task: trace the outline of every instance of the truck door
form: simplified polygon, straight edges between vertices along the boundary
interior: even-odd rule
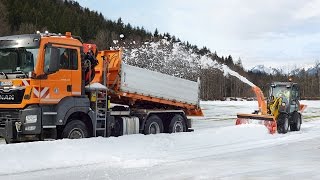
[[[50,45],[45,48],[44,63],[44,70],[46,77],[41,80],[41,84],[39,88],[37,93],[41,103],[45,103],[52,104],[59,102],[62,98],[67,97],[72,95],[74,91],[80,92],[79,88],[74,87],[77,83],[74,84],[73,79],[73,74],[77,75],[79,73],[78,66],[78,54],[79,48],[75,47],[61,46]],[[77,81],[81,81],[81,77],[79,77]],[[53,70],[52,67],[56,67]]]

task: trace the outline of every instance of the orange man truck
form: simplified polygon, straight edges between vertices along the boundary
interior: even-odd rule
[[[68,31],[65,35],[45,33],[0,37],[0,137],[4,137],[7,143],[48,139],[71,138],[80,138],[101,136],[105,137],[139,133],[148,134],[182,132],[191,130],[191,120],[186,117],[203,115],[199,106],[199,83],[128,65],[122,62],[122,55],[121,50],[112,50],[96,51],[95,44],[83,44],[80,38],[73,36]]]

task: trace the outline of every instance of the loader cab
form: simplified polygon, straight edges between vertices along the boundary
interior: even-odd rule
[[[299,105],[300,96],[299,92],[299,88],[297,84],[296,83],[286,82],[277,82],[272,84],[271,85],[270,92],[270,96],[269,97],[274,100],[274,99],[278,98],[282,98],[283,107],[284,105],[285,107],[285,111],[290,112],[291,112],[297,109]]]
[[[272,84],[271,86],[270,93],[270,97],[275,98],[283,97],[282,98],[284,99],[282,100],[288,101],[290,99],[291,93],[291,87],[284,84],[283,85],[279,84]]]

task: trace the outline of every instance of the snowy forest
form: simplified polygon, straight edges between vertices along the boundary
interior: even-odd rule
[[[227,97],[249,97],[254,96],[248,85],[231,76],[225,76],[219,65],[225,65],[248,79],[267,93],[269,84],[273,81],[287,81],[289,76],[296,82],[300,84],[301,94],[302,98],[311,99],[318,99],[320,92],[320,63],[315,62],[314,68],[306,69],[298,69],[286,74],[281,70],[276,70],[271,73],[247,70],[243,67],[241,57],[232,58],[232,55],[222,56],[217,52],[206,47],[199,47],[177,37],[169,33],[162,33],[157,30],[147,30],[143,27],[136,26],[129,23],[125,24],[120,17],[117,21],[110,20],[98,12],[82,7],[76,1],[54,0],[0,0],[0,36],[16,34],[33,33],[38,30],[43,31],[48,30],[49,32],[62,33],[69,31],[73,34],[81,37],[84,42],[94,43],[98,45],[99,49],[109,49],[123,47],[124,51],[124,61],[129,64],[196,81],[199,77],[201,81],[201,100],[207,100],[224,99]],[[212,65],[202,62],[208,62],[208,60],[217,65]]]

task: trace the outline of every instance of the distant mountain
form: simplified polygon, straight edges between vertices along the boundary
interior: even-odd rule
[[[320,66],[317,67],[316,65],[306,65],[299,67],[293,69],[288,72],[288,70],[286,70],[286,68],[277,67],[279,68],[266,67],[265,65],[259,65],[255,66],[251,69],[247,71],[254,73],[258,73],[270,75],[274,75],[279,74],[286,75],[290,74],[291,75],[301,75],[305,73],[311,76],[316,75],[320,70]]]
[[[260,73],[264,74],[273,75],[279,73],[283,72],[282,71],[281,69],[271,68],[273,67],[267,67],[263,65],[258,65],[249,70],[250,71],[253,73]]]
[[[299,68],[297,68],[291,71],[290,73],[291,75],[295,75],[300,76],[306,74],[310,76],[312,76],[317,75],[320,70],[320,69],[319,65],[313,64],[315,65],[306,65]]]
[[[314,66],[312,67],[311,67],[306,70],[305,70],[308,75],[314,75],[318,74],[319,70],[320,72],[320,67],[318,66],[319,67],[315,66]]]

